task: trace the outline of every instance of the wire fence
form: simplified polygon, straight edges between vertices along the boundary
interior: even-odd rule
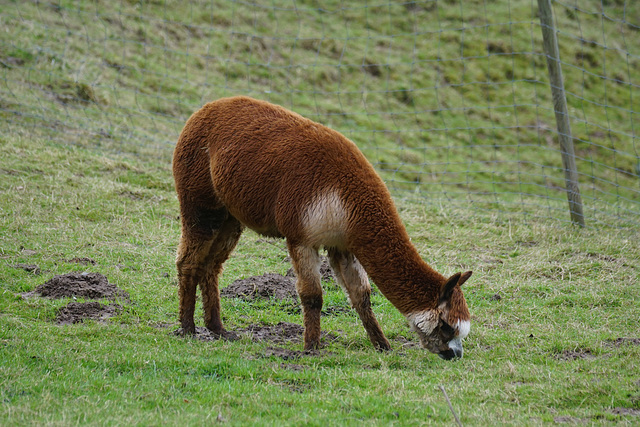
[[[218,0],[168,1],[99,0],[1,1],[0,6],[0,126],[6,135],[49,138],[67,143],[168,158],[186,118],[204,103],[225,96],[244,94],[275,102],[340,131],[359,145],[398,197],[417,195],[424,203],[462,206],[476,214],[570,222],[560,140],[566,133],[558,131],[538,6],[536,0],[327,1],[301,0],[245,1]],[[640,2],[632,0],[567,0],[552,2],[566,102],[585,222],[588,227],[637,227],[640,221],[640,143],[637,133],[640,74]]]

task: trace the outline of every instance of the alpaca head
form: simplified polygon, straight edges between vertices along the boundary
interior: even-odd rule
[[[422,346],[431,352],[437,354],[442,358],[448,360],[462,357],[463,353],[462,341],[468,334],[470,330],[470,317],[468,308],[460,287],[473,273],[469,271],[465,273],[457,273],[450,277],[442,286],[437,307],[435,308],[411,313],[406,316],[410,326],[419,336]]]

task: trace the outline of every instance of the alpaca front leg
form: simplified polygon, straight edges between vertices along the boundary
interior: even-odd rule
[[[330,264],[335,274],[337,281],[346,292],[352,306],[358,314],[361,320],[370,340],[376,349],[381,350],[390,350],[391,346],[384,334],[371,308],[370,298],[371,288],[365,271],[359,262],[352,253],[332,248],[328,250]]]
[[[301,293],[300,296],[303,308],[304,324],[304,350],[314,350],[320,348],[321,322],[320,318],[323,301],[322,296],[308,295]]]
[[[321,322],[320,318],[323,302],[321,282],[321,278],[319,270],[320,264],[320,257],[316,248],[301,246],[296,246],[288,243],[292,263],[297,276],[296,289],[301,301],[303,311],[304,325],[304,350],[311,350],[320,348]]]

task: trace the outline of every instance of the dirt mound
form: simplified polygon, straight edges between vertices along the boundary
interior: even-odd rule
[[[122,310],[122,306],[115,304],[104,305],[95,301],[82,303],[72,302],[59,310],[56,318],[57,324],[74,324],[83,322],[86,319],[90,319],[98,321],[104,321],[109,318],[114,316]]]
[[[293,342],[301,342],[304,331],[304,327],[298,324],[283,322],[279,322],[278,324],[271,326],[250,325],[248,328],[241,330],[241,332],[251,334],[253,341],[267,341],[276,343]]]
[[[75,298],[121,300],[129,301],[129,295],[107,280],[104,275],[97,273],[69,273],[62,275],[56,275],[52,279],[37,287],[34,291],[22,294],[23,298],[38,296],[54,299],[67,298]],[[72,302],[58,310],[56,320],[57,324],[73,324],[80,323],[87,319],[103,321],[118,314],[122,310],[122,306],[115,304],[102,304],[96,301],[81,302]]]
[[[231,298],[240,298],[246,300],[251,300],[263,298],[267,299],[271,298],[279,300],[290,298],[297,299],[297,295],[293,279],[277,274],[267,273],[261,276],[256,276],[245,279],[237,280],[221,290],[221,296]]]
[[[25,296],[31,296],[35,293],[41,296],[56,299],[68,297],[82,297],[90,299],[99,299],[104,298],[114,300],[118,298],[124,299],[128,299],[129,295],[113,284],[108,282],[107,278],[103,275],[98,273],[70,273],[62,275],[57,275],[45,283],[39,286],[31,293],[26,294]]]

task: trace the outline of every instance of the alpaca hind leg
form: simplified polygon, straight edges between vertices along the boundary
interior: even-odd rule
[[[372,310],[370,300],[371,288],[366,273],[361,265],[351,252],[341,251],[335,248],[330,248],[328,251],[329,260],[338,282],[345,290],[352,306],[354,307],[360,318],[372,344],[379,350],[389,350],[391,347],[389,342],[386,338]]]
[[[183,334],[195,334],[194,316],[197,286],[204,280],[212,246],[220,228],[229,215],[225,208],[209,209],[198,206],[181,204],[182,232],[177,252],[176,263],[179,285],[179,317]]]
[[[321,323],[320,319],[323,300],[321,282],[321,278],[319,270],[320,264],[320,259],[317,248],[302,246],[298,246],[288,243],[292,263],[297,276],[296,287],[297,292],[300,298],[303,310],[304,326],[304,350],[311,350],[319,348],[320,342]]]
[[[206,327],[215,334],[225,338],[231,339],[238,338],[234,333],[226,331],[222,324],[219,285],[218,279],[223,268],[223,264],[227,259],[235,247],[243,230],[243,226],[234,217],[229,216],[225,221],[217,232],[215,237],[211,244],[206,262],[206,266],[204,276],[200,283],[203,301],[204,321]]]
[[[182,330],[181,334],[195,334],[194,311],[195,311],[196,293],[197,286],[204,276],[206,261],[212,243],[212,239],[206,239],[193,235],[183,233],[181,237],[177,253],[176,265],[178,270],[179,292],[179,317]]]

